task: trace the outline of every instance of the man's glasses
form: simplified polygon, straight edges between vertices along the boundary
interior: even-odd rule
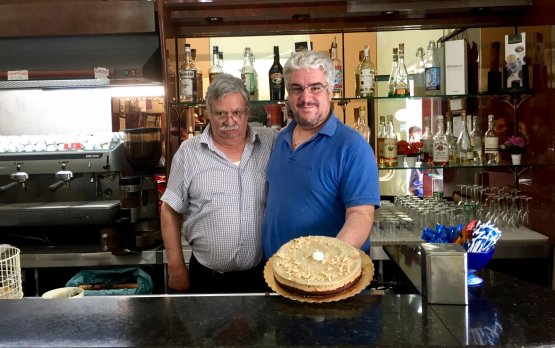
[[[213,118],[218,121],[225,121],[230,116],[236,121],[238,121],[247,114],[247,110],[235,110],[230,113],[226,112],[214,112],[213,114]]]
[[[320,83],[316,83],[305,87],[301,86],[302,85],[292,84],[289,88],[289,94],[295,95],[299,95],[303,93],[305,89],[308,90],[309,93],[314,94],[319,94],[325,90],[329,85],[328,84],[324,85]]]

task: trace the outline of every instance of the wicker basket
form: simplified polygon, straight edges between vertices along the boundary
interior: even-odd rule
[[[21,279],[20,254],[20,250],[10,245],[4,244],[0,244],[0,299],[18,299],[23,298],[22,284]]]

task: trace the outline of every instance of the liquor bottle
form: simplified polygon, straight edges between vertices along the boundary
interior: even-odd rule
[[[358,117],[355,123],[353,128],[363,136],[366,140],[368,143],[370,140],[370,130],[367,124],[366,119],[366,110],[364,106],[362,106],[358,108]]]
[[[364,50],[364,54],[362,62],[359,65],[357,69],[359,76],[359,93],[358,97],[363,98],[372,97],[374,96],[374,92],[375,76],[376,70],[374,65],[371,61],[369,57],[369,49],[368,45],[365,45]]]
[[[499,160],[499,139],[497,135],[493,129],[494,121],[494,115],[490,114],[488,117],[488,128],[484,135],[484,143],[485,163],[491,165],[498,164]]]
[[[244,54],[244,60],[243,65],[241,71],[241,78],[244,83],[249,94],[250,100],[258,100],[258,87],[257,74],[253,64],[254,62],[254,55],[253,55],[250,47],[245,47]]]
[[[222,51],[218,51],[218,62],[220,69],[220,70],[222,74],[225,73],[224,66],[224,53]]]
[[[429,115],[424,118],[424,130],[421,137],[421,140],[423,144],[422,151],[422,163],[426,163],[431,164],[433,161],[433,136],[430,129],[431,124]]]
[[[269,71],[270,99],[274,101],[279,101],[285,99],[285,86],[283,76],[283,69],[280,63],[279,46],[274,46],[274,60],[272,65]]]
[[[448,148],[448,140],[446,135],[444,131],[443,115],[436,116],[437,120],[437,130],[433,138],[433,164],[439,166],[445,166],[449,165]]]
[[[380,117],[379,115],[379,124],[377,138],[377,151],[378,165],[379,167],[383,167],[385,165],[384,160],[384,142],[386,131],[386,129],[385,116],[381,115]]]
[[[448,152],[449,162],[454,164],[455,162],[456,164],[457,153],[457,149],[456,145],[457,141],[457,137],[454,135],[453,128],[451,113],[450,111],[447,111],[445,116],[446,122],[446,128],[445,133],[447,137],[448,143]]]
[[[388,84],[388,97],[393,97],[395,93],[395,77],[397,73],[398,67],[398,48],[393,48],[393,56],[391,72],[390,72]]]
[[[196,58],[196,49],[191,49],[191,53],[192,63],[194,68],[196,72],[195,91],[196,89],[196,100],[197,102],[203,100],[203,77],[201,69],[199,69],[198,64]]]
[[[179,73],[179,98],[180,102],[195,102],[196,90],[195,92],[196,78],[196,73],[192,64],[191,52],[191,48],[189,44],[185,44],[185,62],[180,66]]]
[[[427,57],[425,61],[425,83],[426,95],[439,95],[441,92],[441,70],[439,61],[436,55],[436,44],[434,40],[430,40],[428,46]]]
[[[395,90],[394,92],[396,97],[402,97],[409,96],[410,94],[409,86],[408,75],[406,67],[404,60],[404,43],[400,43],[398,53],[398,67],[397,72],[395,78]]]
[[[209,70],[209,82],[211,83],[215,77],[216,77],[221,74],[222,74],[222,71],[219,64],[218,46],[213,46],[212,62],[210,67]]]
[[[420,96],[420,97],[425,95],[425,71],[424,52],[423,47],[418,47],[416,54],[417,58],[417,62],[414,71],[414,77],[413,96]]]
[[[466,112],[463,110],[461,113],[461,126],[462,128],[457,140],[457,163],[462,165],[466,165],[473,164],[473,160],[474,158],[472,149],[470,141],[470,138],[468,130]]]
[[[332,61],[334,66],[333,81],[333,91],[332,98],[343,98],[343,68],[341,60],[337,56],[337,44],[335,36],[331,46],[331,51],[330,57]]]
[[[386,133],[384,139],[384,165],[387,167],[395,167],[398,165],[397,142],[397,136],[395,132],[394,133],[393,116],[388,114],[387,119],[387,124]]]
[[[358,68],[362,62],[362,61],[364,57],[364,51],[362,50],[363,51],[359,51],[359,62],[356,69],[355,70],[355,96],[359,97],[358,96],[360,95],[360,73],[358,69]]]
[[[478,116],[474,116],[472,119],[472,129],[470,133],[470,140],[471,146],[473,153],[473,160],[475,165],[481,165],[482,161],[482,137],[481,132],[478,121]]]

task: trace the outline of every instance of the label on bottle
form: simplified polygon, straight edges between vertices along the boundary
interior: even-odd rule
[[[194,87],[196,80],[196,72],[193,70],[181,70],[179,76],[180,74],[180,101],[194,101],[195,97],[194,92]]]
[[[343,74],[342,67],[339,65],[334,65],[333,86],[333,92],[334,96],[339,98],[342,96],[343,92]]]
[[[278,72],[275,72],[270,74],[270,81],[274,88],[275,87],[280,87],[283,82],[283,77],[282,73]]]
[[[378,159],[383,159],[384,155],[384,138],[377,138],[377,149]]]
[[[385,138],[384,141],[384,161],[387,167],[388,166],[396,166],[398,161],[397,146],[396,140],[391,138]]]
[[[254,73],[250,72],[246,72],[241,74],[241,77],[250,96],[254,96],[255,94],[256,88],[255,77]]]
[[[373,95],[374,89],[374,74],[373,74],[371,69],[362,69],[360,73],[360,94],[364,96],[371,95]]]
[[[436,163],[445,163],[449,161],[448,145],[447,141],[442,140],[438,140],[433,142],[433,162]]]
[[[484,149],[485,153],[496,154],[498,153],[499,147],[499,143],[498,145],[499,138],[497,137],[484,137]]]
[[[440,91],[441,85],[441,72],[440,67],[428,67],[430,68],[425,68],[425,87],[426,91]]]
[[[270,82],[270,99],[273,100],[283,100],[285,96],[283,95],[284,85],[283,74],[280,72],[273,72],[269,74]]]

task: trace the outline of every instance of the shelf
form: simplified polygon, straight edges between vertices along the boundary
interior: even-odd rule
[[[433,99],[448,99],[471,98],[482,98],[486,97],[495,98],[499,98],[503,100],[524,100],[530,97],[531,93],[509,92],[511,93],[492,94],[484,93],[457,95],[446,95],[448,94],[429,96],[413,96],[399,97],[377,96],[363,98],[365,97],[356,97],[334,98],[331,101],[339,104],[344,103],[348,103],[352,101],[369,101],[373,100],[384,101],[384,100],[391,101],[410,100]],[[205,100],[197,102],[177,102],[171,103],[171,107],[193,107],[205,104]],[[278,101],[274,100],[259,100],[250,102],[254,104],[266,104],[271,103],[284,104],[288,100],[282,100]]]
[[[472,168],[477,169],[479,168],[492,170],[509,168],[510,169],[520,169],[524,170],[530,167],[539,166],[555,166],[555,164],[549,163],[523,163],[519,165],[514,165],[508,162],[495,165],[459,165],[457,164],[445,166],[437,166],[428,164],[424,165],[410,166],[412,167],[400,165],[393,167],[377,167],[381,171],[390,170],[426,169],[468,169]]]

